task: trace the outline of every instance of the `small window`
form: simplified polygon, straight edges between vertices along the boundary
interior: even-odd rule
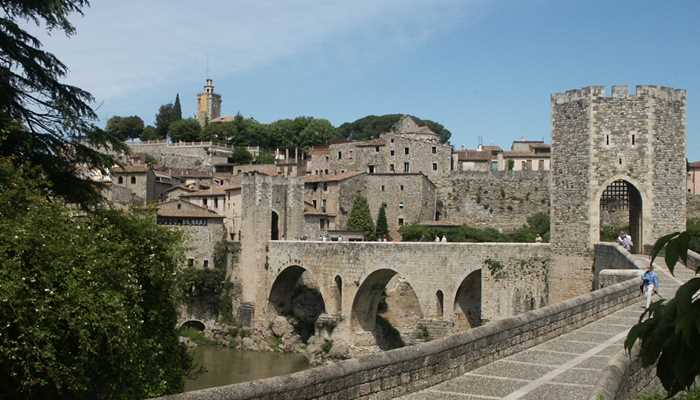
[[[317,200],[312,200],[313,207],[316,209],[317,207]]]
[[[432,146],[432,153],[435,154],[436,154],[437,150],[436,146]]]
[[[632,141],[632,145],[635,145],[635,136],[633,133],[631,137]]]
[[[609,135],[606,134],[606,145],[609,145]]]
[[[622,160],[623,159],[619,158],[619,165],[622,165]]]
[[[312,188],[315,193],[318,189],[318,183],[313,183]]]
[[[325,156],[325,161],[329,161],[329,156]]]
[[[400,185],[400,191],[404,191],[404,185]]]
[[[342,152],[338,152],[338,157],[337,157],[339,160],[342,159]]]
[[[392,137],[390,140],[391,143],[394,143],[394,139]]]
[[[395,151],[394,150],[390,150],[390,156],[394,156],[395,155]]]
[[[119,176],[121,177],[118,177],[118,182],[119,184],[123,184],[123,177]]]
[[[136,177],[134,176],[133,175],[130,179],[131,184],[136,184]]]
[[[406,155],[410,154],[409,153],[409,147],[405,147],[404,150]]]
[[[403,226],[404,224],[404,219],[402,218],[398,218],[398,224],[399,226]]]
[[[194,259],[192,258],[188,258],[188,267],[193,267],[194,265]]]
[[[326,212],[326,208],[327,200],[325,199],[320,200],[322,201],[321,206],[321,211],[325,213]]]
[[[181,209],[181,205],[179,202],[177,205],[177,209]]]
[[[218,197],[215,197],[214,200],[214,208],[218,208]]]
[[[323,230],[325,229],[325,219],[321,219],[319,220],[320,224],[320,229]]]
[[[207,269],[209,264],[209,260],[204,259],[206,260],[203,261],[203,265],[204,269]]]
[[[324,182],[323,186],[323,190],[326,191],[328,191],[328,183]]]
[[[381,185],[381,191],[384,192],[385,190],[385,186],[383,185]]]
[[[409,173],[410,171],[410,163],[408,162],[404,162],[404,173]]]
[[[404,203],[402,202],[399,203],[399,208],[402,209],[404,208]]]
[[[328,169],[325,169],[324,172],[325,175],[328,175]]]
[[[203,205],[206,206],[207,206],[208,200],[207,198],[203,198],[202,201]]]
[[[395,168],[394,164],[390,164],[390,172],[395,172]]]
[[[369,166],[368,167],[368,173],[370,174],[374,174],[375,170],[375,166],[371,165]]]
[[[432,163],[432,169],[433,171],[437,171],[438,167],[438,164],[436,163]]]
[[[375,146],[375,152],[379,152],[380,150],[379,146]]]

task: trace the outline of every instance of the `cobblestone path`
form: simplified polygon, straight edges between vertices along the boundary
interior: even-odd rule
[[[488,400],[498,399],[511,400],[517,399],[540,400],[589,400],[595,384],[613,356],[623,349],[623,342],[630,327],[636,322],[643,311],[643,300],[590,324],[524,351],[486,365],[453,379],[415,393],[400,398],[404,400]],[[670,275],[662,259],[656,259],[655,265],[660,281],[660,295],[666,298],[672,297],[680,284],[694,276],[693,272],[678,264],[675,277]],[[645,263],[649,263],[649,257],[634,256]]]

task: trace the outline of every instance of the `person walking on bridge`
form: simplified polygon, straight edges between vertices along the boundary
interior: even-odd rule
[[[653,265],[651,263],[648,269],[642,276],[642,291],[644,292],[646,299],[646,304],[645,309],[648,309],[651,303],[651,298],[654,293],[658,293],[659,283],[658,276],[654,269]]]

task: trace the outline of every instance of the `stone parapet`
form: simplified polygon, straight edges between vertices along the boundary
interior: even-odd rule
[[[207,400],[344,399],[386,399],[396,397],[432,386],[504,357],[524,350],[587,324],[637,301],[639,297],[638,281],[630,280],[556,304],[491,323],[464,333],[417,345],[389,351],[283,376],[162,397],[163,400]]]
[[[556,93],[552,95],[552,103],[561,104],[599,97],[626,98],[635,97],[652,97],[668,101],[685,101],[687,97],[687,91],[683,89],[676,89],[668,87],[653,85],[636,85],[636,94],[630,94],[627,85],[616,85],[611,87],[610,96],[606,92],[606,86],[589,86],[579,89],[568,90],[562,93]]]
[[[604,370],[593,391],[590,400],[621,400],[636,399],[638,394],[647,391],[654,390],[662,385],[656,376],[656,368],[653,366],[646,368],[642,368],[641,364],[641,360],[638,355],[639,347],[638,343],[632,351],[633,357],[627,354],[624,350],[619,352],[611,361]]]

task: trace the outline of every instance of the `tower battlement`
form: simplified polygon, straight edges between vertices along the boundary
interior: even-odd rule
[[[668,101],[685,101],[687,97],[687,92],[683,89],[676,89],[668,87],[655,85],[636,85],[634,94],[630,93],[629,89],[627,85],[615,85],[611,86],[610,91],[607,91],[605,86],[595,85],[585,87],[578,89],[569,90],[562,93],[556,93],[552,94],[551,99],[553,104],[562,104],[582,100],[596,98],[629,98],[650,97]]]

